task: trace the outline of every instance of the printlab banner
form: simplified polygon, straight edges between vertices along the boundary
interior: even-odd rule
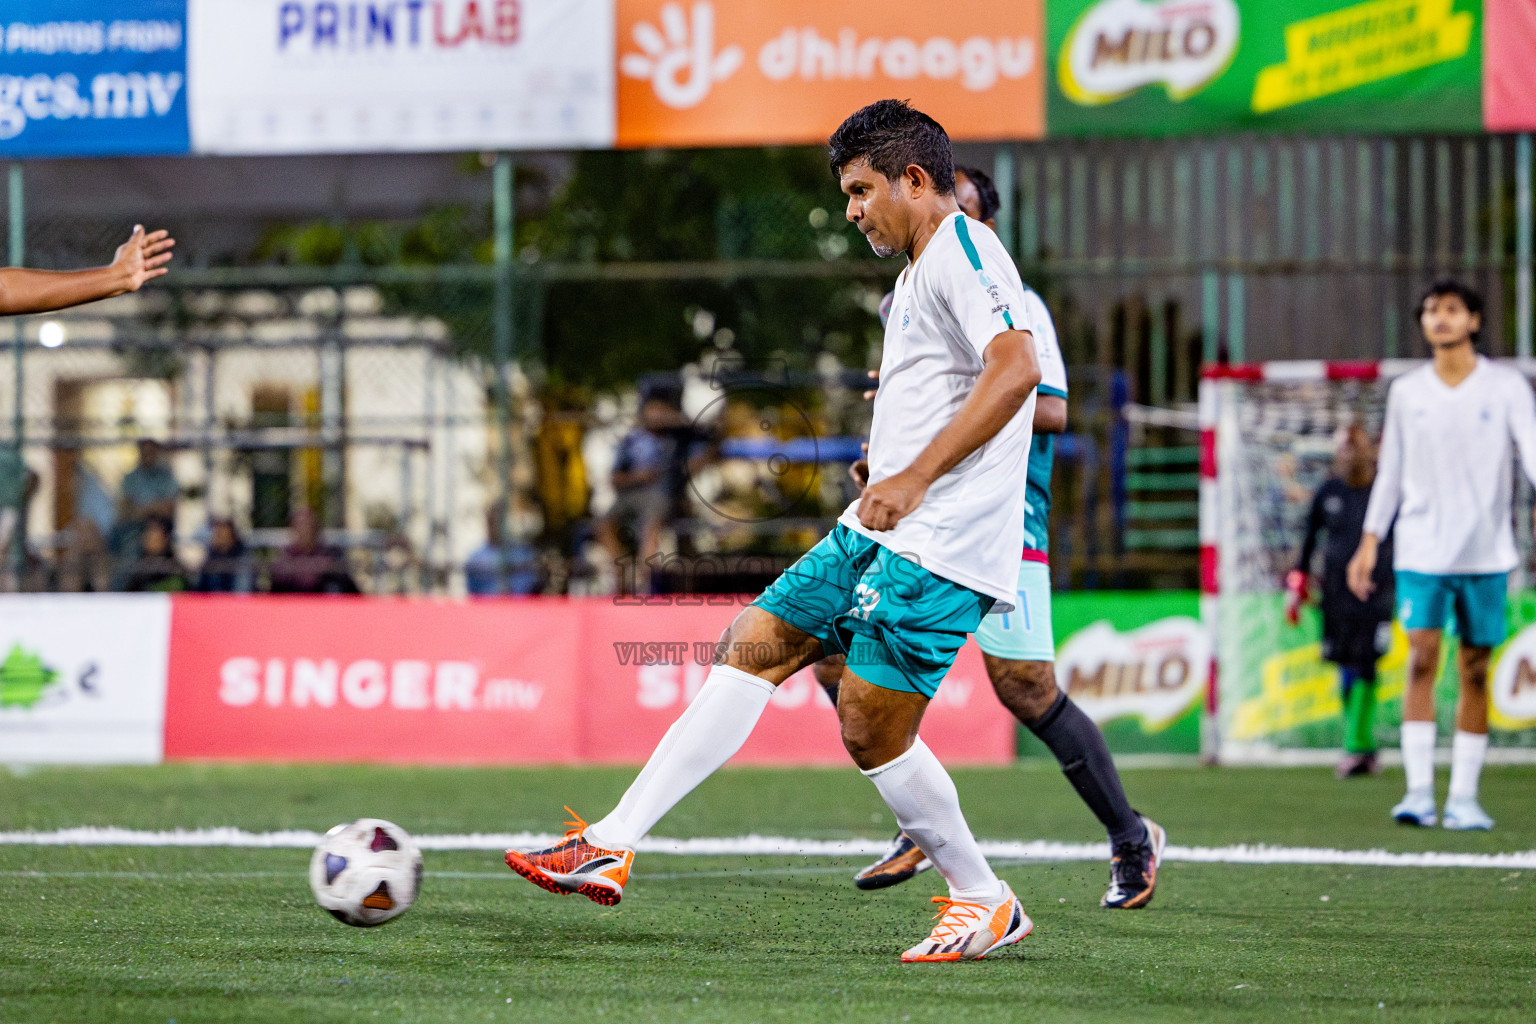
[[[1100,727],[1114,753],[1196,754],[1200,749],[1200,725],[1211,660],[1209,633],[1199,619],[1199,596],[1193,592],[1080,592],[1053,595],[1052,616],[1057,645],[1055,670],[1058,684]],[[1042,745],[1026,731],[1020,733],[1021,756],[1049,756]]]
[[[7,0],[0,8],[0,155],[11,157],[53,157],[82,155],[183,153],[188,150],[186,0],[114,0],[110,3],[83,3],[78,0]]]
[[[156,763],[161,759],[171,601],[166,595],[26,595],[0,595],[0,763]]]
[[[191,0],[192,140],[197,152],[234,154],[607,147],[614,136],[613,0]]]
[[[1048,124],[1052,136],[1153,136],[1241,131],[1475,132],[1482,128],[1482,3],[1477,0],[1286,0],[1051,0],[1048,10],[1049,53]]]

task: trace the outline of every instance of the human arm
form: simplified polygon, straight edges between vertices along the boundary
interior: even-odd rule
[[[129,240],[119,247],[111,264],[101,267],[76,271],[46,271],[21,268],[0,268],[0,315],[40,313],[61,309],[138,290],[145,282],[168,273],[165,264],[171,260],[174,241],[164,229],[146,234],[141,225],[136,225]]]
[[[1036,405],[1033,420],[1033,434],[1058,434],[1066,431],[1067,421],[1067,401],[1065,397],[1049,394],[1042,391],[1037,394]]]
[[[999,432],[1018,413],[1040,381],[1040,371],[1030,332],[1010,329],[996,336],[983,352],[984,367],[971,392],[958,409],[953,419],[931,440],[907,468],[865,488],[858,509],[859,520],[868,530],[889,530],[920,504],[930,485]]]
[[[1311,562],[1315,551],[1316,540],[1323,527],[1323,510],[1324,492],[1329,486],[1325,483],[1315,494],[1312,501],[1304,533],[1301,551],[1297,564],[1286,576],[1286,592],[1285,617],[1288,624],[1295,627],[1298,623],[1300,607],[1309,597],[1308,582]]]
[[[1376,475],[1368,504],[1360,542],[1346,569],[1346,586],[1362,601],[1369,599],[1375,588],[1373,580],[1380,542],[1390,530],[1401,500],[1402,461],[1403,457],[1400,419],[1394,386],[1389,391]]]
[[[1059,434],[1066,431],[1068,423],[1068,409],[1067,402],[1068,386],[1064,360],[1052,317],[1040,296],[1031,290],[1025,290],[1023,305],[1034,340],[1041,373],[1041,382],[1037,389],[1036,404],[1033,421],[1033,434]]]

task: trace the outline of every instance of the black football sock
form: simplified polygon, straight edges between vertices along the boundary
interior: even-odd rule
[[[1056,755],[1064,773],[1080,796],[1106,828],[1112,844],[1145,841],[1146,827],[1127,801],[1115,766],[1099,729],[1092,720],[1063,692],[1046,713],[1027,727]]]

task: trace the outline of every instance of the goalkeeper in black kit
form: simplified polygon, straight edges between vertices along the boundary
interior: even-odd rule
[[[1359,543],[1376,468],[1376,449],[1364,429],[1354,424],[1344,431],[1335,454],[1335,473],[1320,486],[1313,499],[1297,567],[1287,575],[1286,618],[1293,627],[1298,623],[1300,606],[1308,597],[1311,565],[1320,532],[1325,534],[1321,597],[1323,628],[1322,657],[1340,667],[1345,723],[1344,756],[1336,769],[1339,778],[1376,773],[1377,765],[1374,735],[1376,663],[1390,645],[1394,600],[1391,556],[1379,558],[1374,575],[1375,588],[1367,601],[1359,600],[1346,585],[1346,568]],[[1390,550],[1390,538],[1382,548]]]

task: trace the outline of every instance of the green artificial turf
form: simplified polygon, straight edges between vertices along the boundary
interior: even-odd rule
[[[623,904],[613,909],[547,894],[510,875],[495,853],[428,853],[424,894],[409,914],[381,929],[349,930],[315,908],[306,889],[307,850],[0,846],[0,1021],[631,1021],[1294,1021],[1530,1021],[1536,1018],[1536,871],[1168,864],[1153,907],[1141,913],[1097,909],[1108,872],[1100,863],[1000,865],[1038,924],[1029,939],[978,964],[901,966],[895,956],[925,933],[939,883],[931,874],[893,890],[866,895],[847,882],[855,863],[824,858],[641,857]],[[629,778],[627,770],[561,769],[518,771],[300,767],[169,767],[0,773],[0,831],[90,825],[320,829],[363,814],[391,817],[417,833],[559,829],[563,801],[596,818]],[[1403,829],[1385,820],[1401,775],[1339,783],[1322,770],[1151,770],[1125,773],[1130,795],[1186,846],[1251,842],[1403,850],[1506,851],[1536,849],[1536,769],[1490,767],[1484,801],[1501,826],[1488,836]],[[663,835],[885,836],[892,824],[870,785],[853,771],[722,771],[658,828]],[[1034,768],[955,772],[972,823],[984,838],[1098,839],[1096,827],[1056,771]]]

